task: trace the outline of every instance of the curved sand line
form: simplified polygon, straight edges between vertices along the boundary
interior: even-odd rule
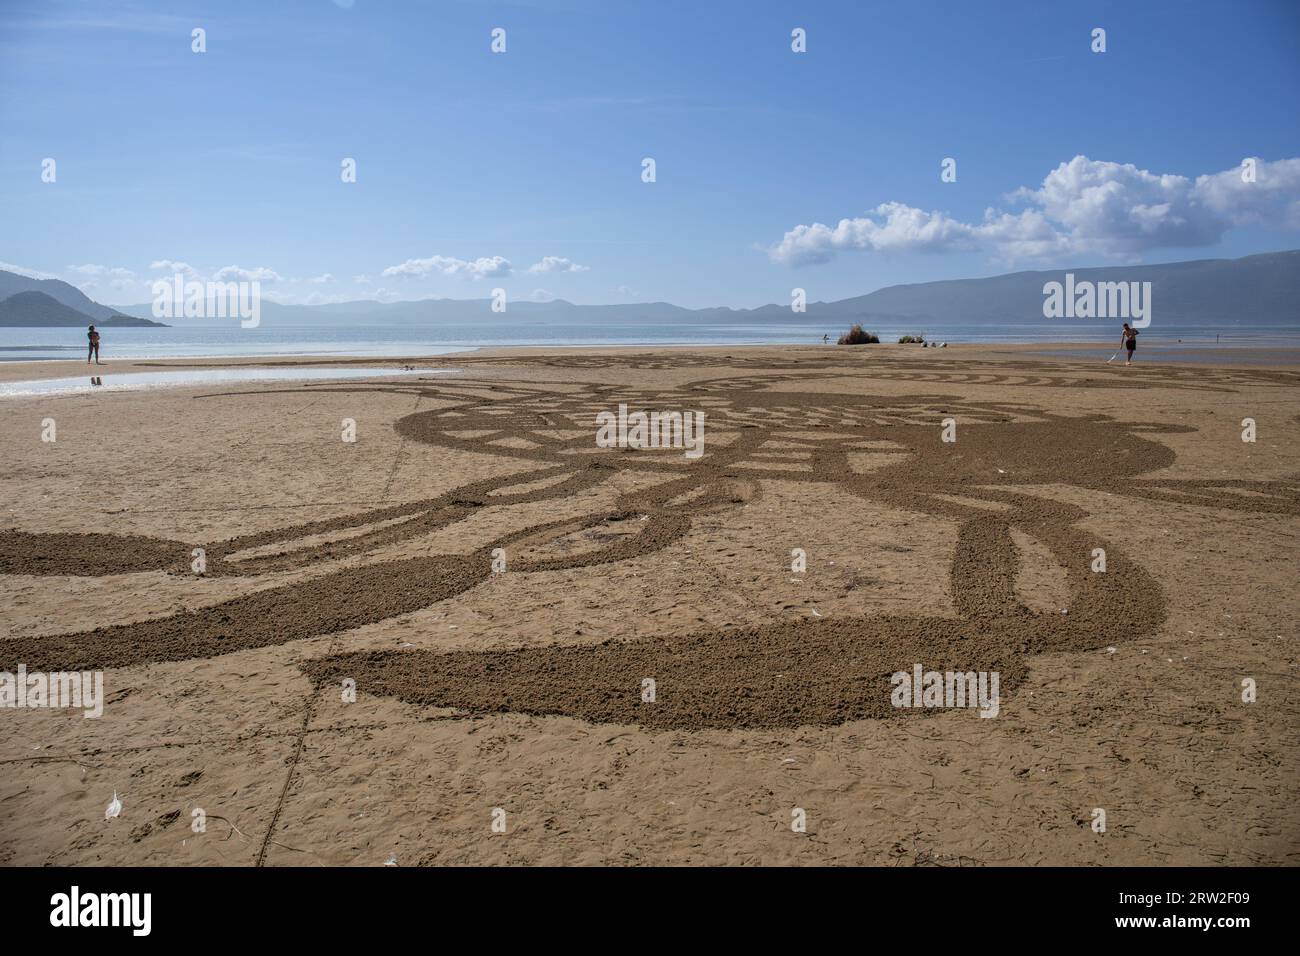
[[[1141,477],[1174,463],[1174,452],[1146,436],[1191,428],[1120,423],[1101,416],[1067,418],[1017,403],[970,402],[948,395],[885,397],[772,390],[806,381],[814,362],[762,362],[765,372],[709,379],[666,390],[582,383],[561,395],[537,383],[514,385],[459,380],[446,385],[330,386],[330,390],[377,390],[454,400],[454,405],[404,416],[394,426],[406,440],[537,463],[537,470],[471,483],[435,498],[205,544],[209,575],[253,575],[358,555],[451,526],[480,510],[565,498],[629,470],[659,476],[661,483],[618,496],[614,511],[531,525],[463,555],[390,561],[341,570],[186,613],[78,633],[4,641],[4,660],[36,669],[90,669],[207,657],[350,630],[454,598],[489,578],[491,550],[625,521],[635,533],[576,555],[512,560],[511,571],[563,570],[643,557],[685,537],[696,517],[730,509],[760,493],[763,479],[832,484],[866,500],[957,521],[959,538],[950,573],[957,618],[894,615],[791,621],[634,641],[489,652],[392,651],[336,654],[302,664],[318,683],[352,677],[361,691],[478,713],[513,711],[670,728],[791,726],[906,714],[889,707],[889,675],[922,661],[929,670],[999,670],[1004,694],[1024,679],[1027,657],[1047,651],[1082,650],[1150,635],[1165,618],[1164,596],[1152,578],[1114,546],[1074,527],[1086,512],[1017,488],[1058,482],[1119,494],[1253,512],[1300,514],[1300,494],[1291,482],[1149,480]],[[154,569],[186,574],[193,544],[135,536],[36,534],[0,531],[0,573],[100,575]],[[693,463],[676,454],[593,449],[595,412],[622,403],[645,409],[706,408],[710,438],[726,437]],[[1069,616],[1034,612],[1016,602],[1013,527],[1042,542],[1065,570],[1071,596]],[[939,369],[937,359],[916,370],[872,370],[870,376],[1023,385],[1062,384],[1046,374],[1061,367],[1016,363],[1017,375]],[[865,475],[852,471],[849,455],[871,440],[899,448],[897,460]],[[623,368],[629,357],[574,356],[524,363],[560,368]],[[1160,386],[1231,389],[1199,368],[1193,382],[1177,368]],[[797,465],[753,457],[767,442],[805,453]],[[1087,558],[1095,546],[1108,550],[1108,574],[1091,574]],[[960,423],[957,443],[941,443],[939,422],[949,416]],[[639,688],[647,676],[660,686],[655,704],[642,704]],[[345,540],[307,544],[302,540],[341,531],[357,531]],[[701,358],[674,357],[665,367],[709,364]],[[257,549],[263,553],[234,562],[228,556]],[[813,377],[844,378],[843,367]],[[1010,507],[991,513],[979,501]]]

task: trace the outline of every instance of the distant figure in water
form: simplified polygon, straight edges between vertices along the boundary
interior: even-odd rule
[[[102,364],[99,360],[99,355],[100,335],[96,330],[94,326],[90,324],[88,332],[88,365],[93,357],[95,364]]]
[[[823,342],[824,344],[828,344],[829,340],[829,336],[825,333],[823,336]]]
[[[1127,355],[1125,365],[1131,365],[1133,360],[1138,330],[1131,328],[1127,322],[1123,324],[1121,345],[1127,350]]]

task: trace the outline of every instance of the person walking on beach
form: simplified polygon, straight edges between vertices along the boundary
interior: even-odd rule
[[[100,335],[96,330],[94,326],[90,324],[88,332],[88,357],[87,361],[89,365],[93,356],[95,364],[102,364],[99,360],[99,353]]]
[[[823,337],[823,344],[828,344],[829,340],[829,338],[828,334],[824,334]]]
[[[1136,337],[1138,334],[1138,330],[1131,328],[1127,322],[1123,324],[1121,344],[1127,351],[1127,355],[1125,365],[1127,366],[1132,364],[1134,353],[1136,346]]]

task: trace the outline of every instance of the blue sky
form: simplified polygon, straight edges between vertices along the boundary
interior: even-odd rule
[[[0,266],[66,278],[108,304],[147,302],[149,281],[184,267],[200,277],[262,275],[264,295],[297,303],[361,298],[484,297],[500,285],[513,297],[558,296],[578,302],[672,301],[686,306],[784,304],[798,285],[811,301],[844,298],[891,284],[1037,268],[1234,256],[1300,246],[1300,2],[1216,2],[719,2],[544,0],[533,2],[244,2],[94,3],[0,0]],[[1242,158],[1258,157],[1257,182],[1241,183]],[[791,29],[807,30],[807,53],[791,52]],[[192,28],[206,30],[207,53],[191,53]],[[506,29],[506,53],[492,54],[490,31]],[[355,158],[358,182],[341,182],[340,163]],[[940,162],[956,159],[957,181],[940,182]],[[641,182],[643,157],[655,158],[657,182]],[[1106,29],[1106,53],[1091,52],[1093,28]],[[43,159],[56,160],[56,182],[41,182]]]

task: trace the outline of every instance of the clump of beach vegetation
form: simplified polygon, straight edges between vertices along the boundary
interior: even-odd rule
[[[841,336],[837,341],[837,345],[848,345],[879,344],[879,338],[874,334],[865,331],[860,324],[855,323],[848,332]]]

